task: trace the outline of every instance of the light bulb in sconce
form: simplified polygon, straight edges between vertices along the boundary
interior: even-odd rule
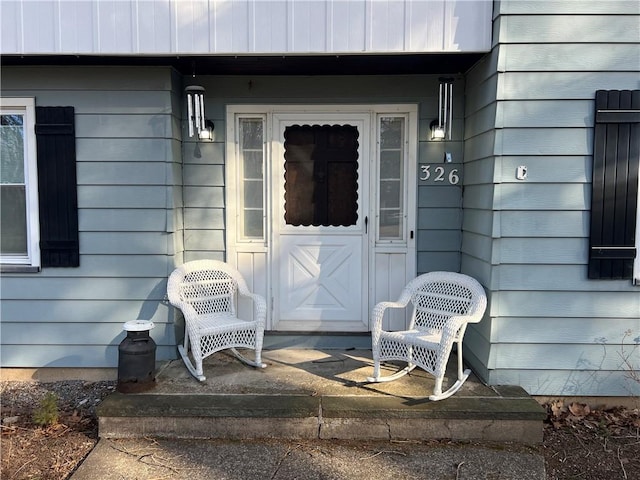
[[[213,135],[214,125],[213,121],[206,119],[204,122],[204,128],[200,130],[198,134],[198,138],[201,140],[205,140],[210,141],[213,139]]]
[[[439,122],[437,120],[433,120],[430,125],[431,137],[432,140],[442,140],[445,138],[446,134],[445,126],[443,125],[439,125]]]

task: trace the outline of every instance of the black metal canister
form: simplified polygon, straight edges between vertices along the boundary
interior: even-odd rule
[[[154,326],[153,321],[135,320],[124,323],[124,330],[128,333],[118,347],[118,374],[117,391],[124,393],[136,393],[148,390],[155,386],[155,363],[156,345],[149,332]]]

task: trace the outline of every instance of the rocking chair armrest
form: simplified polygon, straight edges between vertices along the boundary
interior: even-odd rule
[[[453,316],[449,318],[443,326],[442,333],[441,342],[440,340],[441,345],[449,343],[453,344],[456,339],[461,328],[466,326],[469,322],[469,317],[465,315],[466,316]]]
[[[376,304],[371,314],[372,323],[371,327],[373,333],[382,331],[382,323],[384,318],[384,314],[387,309],[393,308],[397,309],[406,308],[409,298],[405,301],[388,302],[381,302]]]
[[[243,292],[245,293],[239,291],[240,296],[244,297],[249,298],[253,301],[254,315],[255,319],[260,321],[264,323],[266,316],[266,309],[267,311],[266,301],[264,297],[258,294],[247,292],[249,291]]]

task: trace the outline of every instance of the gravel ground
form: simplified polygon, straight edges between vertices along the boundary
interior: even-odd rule
[[[4,381],[0,382],[1,432],[0,443],[1,479],[21,480],[28,479],[67,480],[98,442],[96,408],[104,398],[115,390],[116,382],[61,381],[49,383]],[[545,458],[547,480],[579,479],[583,480],[640,479],[640,410],[620,408],[591,410],[585,405],[576,403],[565,405],[561,401],[547,405],[549,416],[546,424],[543,444],[532,448]],[[33,422],[33,414],[48,393],[56,394],[60,419],[55,424],[44,427]],[[500,449],[518,449],[523,448],[513,445],[500,445]]]
[[[58,397],[59,411],[75,411],[84,416],[95,416],[95,409],[102,399],[115,390],[116,381],[101,381],[91,382],[78,380],[76,381],[61,381],[48,383],[32,382],[6,381],[0,382],[0,393],[3,419],[13,413],[19,416],[27,413],[44,398],[47,393],[52,392]]]
[[[2,418],[0,444],[0,478],[16,480],[26,479],[66,480],[98,442],[96,408],[100,401],[115,390],[115,382],[98,382],[70,381],[45,383],[35,382],[10,382],[2,381],[0,385],[0,409]],[[38,425],[34,420],[34,414],[42,404],[43,399],[52,392],[56,397],[58,421],[50,425]]]

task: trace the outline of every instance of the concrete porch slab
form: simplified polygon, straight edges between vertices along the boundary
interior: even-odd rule
[[[178,359],[158,366],[155,388],[139,394],[113,394],[99,406],[99,433],[102,438],[127,438],[149,436],[168,438],[303,438],[376,439],[387,440],[448,438],[462,440],[510,441],[525,443],[542,442],[542,423],[545,411],[519,387],[487,387],[473,375],[456,395],[443,401],[431,402],[427,398],[433,387],[432,376],[417,370],[394,382],[374,384],[365,382],[372,369],[371,351],[365,350],[317,350],[284,349],[263,351],[266,369],[256,369],[244,365],[230,354],[217,353],[205,361],[206,382],[197,382]],[[455,381],[455,354],[444,382]]]

